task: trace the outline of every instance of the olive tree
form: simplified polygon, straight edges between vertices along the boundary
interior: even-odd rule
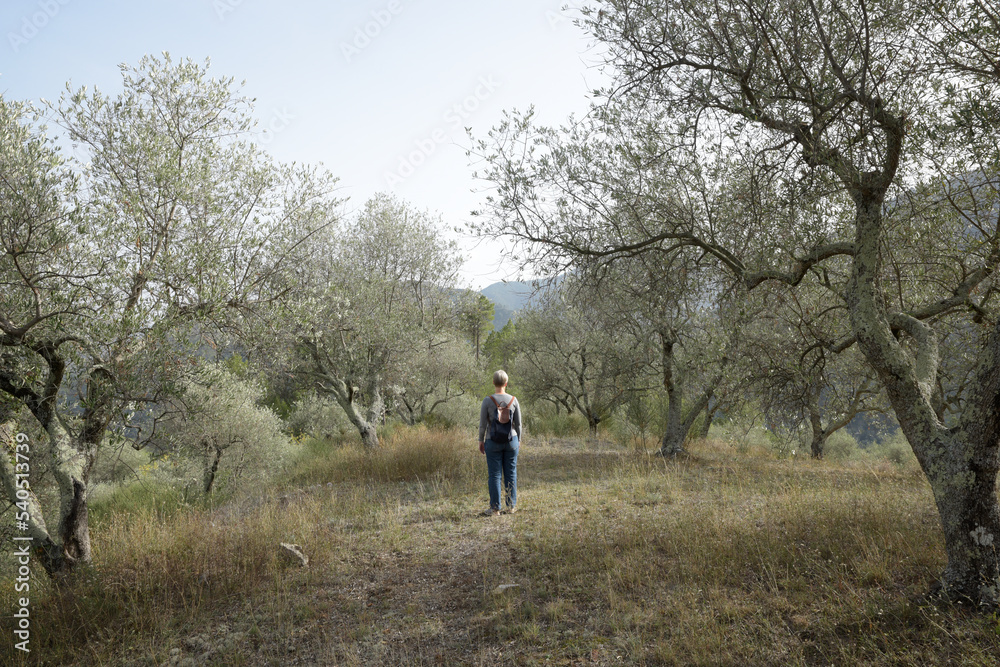
[[[34,115],[26,105],[0,100],[0,267],[0,421],[0,435],[4,449],[0,467],[4,494],[10,503],[17,500],[20,512],[27,515],[28,532],[41,552],[41,562],[51,574],[69,569],[75,562],[90,560],[90,545],[86,522],[84,453],[93,445],[74,442],[59,418],[59,394],[66,376],[70,346],[87,342],[72,332],[89,291],[86,285],[74,286],[70,278],[79,275],[82,281],[97,274],[93,259],[71,251],[83,238],[85,227],[75,201],[77,182],[74,174],[64,163],[50,139],[34,123]],[[48,448],[62,499],[54,528],[48,527],[39,498],[30,490],[31,456],[15,456],[31,449],[31,444],[18,441],[19,414],[27,409],[51,441]],[[88,403],[80,421],[102,432],[107,412],[96,400]]]
[[[333,181],[320,172],[277,166],[251,142],[251,106],[228,79],[209,79],[206,65],[145,57],[137,67],[122,66],[123,92],[112,98],[98,91],[69,90],[52,112],[81,157],[81,163],[67,163],[20,106],[0,102],[0,133],[2,206],[0,244],[0,388],[6,404],[24,407],[47,435],[46,448],[59,489],[59,506],[45,523],[43,507],[30,507],[29,530],[44,554],[39,562],[54,576],[91,560],[87,513],[88,478],[110,428],[122,429],[140,447],[155,422],[157,408],[187,374],[200,334],[226,326],[236,331],[283,287],[274,281],[286,263],[295,264],[302,239],[323,223]],[[10,495],[16,470],[5,458],[0,473]]]
[[[450,335],[444,330],[440,336],[425,340],[423,347],[415,349],[408,360],[403,374],[393,390],[396,412],[405,423],[413,425],[431,416],[441,407],[473,392],[478,385],[481,374],[475,357],[465,341],[459,339],[463,332],[455,331]]]
[[[1000,437],[1000,326],[990,305],[1000,248],[995,210],[996,116],[977,112],[996,103],[1000,82],[995,74],[996,32],[977,28],[992,24],[976,0],[953,5],[890,0],[613,0],[585,13],[584,24],[602,44],[616,85],[605,92],[609,103],[595,114],[605,133],[627,135],[618,152],[594,149],[600,143],[577,141],[572,133],[550,133],[582,146],[571,156],[597,153],[598,161],[563,160],[541,134],[542,152],[517,152],[531,126],[518,116],[496,129],[489,142],[490,178],[499,185],[492,201],[511,233],[566,255],[613,258],[688,247],[712,257],[751,289],[771,280],[798,286],[806,275],[822,276],[826,263],[845,260],[849,269],[842,297],[851,332],[829,347],[834,352],[856,345],[873,369],[932,488],[943,531],[948,562],[940,580],[941,591],[950,598],[994,605],[1000,597],[1000,513],[996,493]],[[958,313],[980,323],[975,368],[962,412],[951,426],[939,420],[935,390],[940,365],[938,319]],[[970,46],[961,53],[979,64],[971,74],[963,60],[951,67],[926,46],[926,35]],[[891,258],[900,251],[920,253],[927,261],[895,265]],[[979,7],[979,23],[962,18]],[[575,196],[548,197],[560,189]]]
[[[458,265],[453,244],[441,240],[436,218],[390,195],[379,194],[370,199],[354,219],[329,229],[311,244],[310,258],[289,276],[298,286],[277,322],[284,332],[281,340],[298,350],[295,373],[318,391],[334,397],[369,448],[380,446],[376,428],[386,412],[386,393],[401,386],[414,360],[452,334],[453,312],[447,288],[452,282]]]
[[[652,387],[641,388],[644,392],[658,385],[666,399],[659,454],[672,457],[680,455],[698,417],[704,413],[706,421],[710,421],[714,398],[722,388],[741,325],[746,318],[746,305],[739,297],[741,292],[725,282],[711,265],[703,265],[695,253],[651,254],[625,258],[613,263],[591,262],[582,274],[589,283],[588,298],[604,313],[602,325],[624,341],[636,360],[652,371]]]
[[[515,332],[516,361],[514,371],[528,398],[552,402],[570,412],[577,411],[587,419],[590,433],[596,435],[599,423],[606,418],[634,392],[648,366],[642,356],[634,354],[627,339],[608,324],[598,302],[584,285],[568,279],[538,295],[535,304],[519,312]]]
[[[277,469],[288,450],[288,438],[282,432],[282,422],[274,412],[258,403],[263,390],[252,377],[240,377],[220,366],[203,365],[172,399],[175,405],[161,422],[161,437],[154,440],[162,451],[176,451],[196,461],[200,469],[203,493],[211,495],[221,477],[232,483],[242,479],[262,480],[266,473]]]
[[[846,427],[861,413],[887,411],[879,385],[865,359],[854,346],[837,353],[831,351],[823,341],[833,338],[839,340],[846,323],[838,314],[843,307],[829,307],[829,299],[824,300],[822,288],[802,285],[796,290],[772,283],[758,287],[753,296],[768,304],[743,327],[737,361],[737,371],[770,423],[794,430],[804,427],[807,432],[811,456],[818,459],[823,458],[825,444],[831,435]]]

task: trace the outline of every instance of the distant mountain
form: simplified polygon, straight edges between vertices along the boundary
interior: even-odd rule
[[[493,326],[494,330],[498,331],[501,329],[513,318],[515,311],[511,309],[498,305],[494,304],[494,315]]]
[[[512,310],[516,310],[526,305],[535,291],[535,287],[530,282],[511,281],[507,282],[497,282],[483,289],[481,293],[489,298],[496,305]]]
[[[537,299],[539,294],[552,286],[558,286],[562,281],[562,275],[552,279],[542,279],[534,281],[507,281],[495,283],[483,289],[481,293],[494,303],[494,329],[499,330],[512,318],[517,311],[534,303]]]

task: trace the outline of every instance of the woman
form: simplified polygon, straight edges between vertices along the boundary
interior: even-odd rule
[[[481,406],[479,430],[479,450],[486,456],[488,467],[488,484],[490,503],[489,509],[484,512],[484,516],[498,516],[501,512],[501,474],[503,478],[508,513],[517,512],[516,485],[516,466],[519,447],[519,438],[522,431],[521,413],[517,399],[505,392],[509,377],[504,370],[494,372],[493,381],[496,393],[485,398]]]

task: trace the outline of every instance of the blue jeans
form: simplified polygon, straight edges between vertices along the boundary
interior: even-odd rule
[[[511,441],[507,443],[494,442],[488,438],[485,442],[485,451],[488,467],[488,483],[490,503],[491,508],[497,510],[501,509],[501,474],[503,477],[505,490],[509,507],[514,507],[516,503],[516,466],[519,447],[518,437],[512,437]]]

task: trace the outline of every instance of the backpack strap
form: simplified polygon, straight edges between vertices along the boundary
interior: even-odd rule
[[[498,410],[502,408],[492,393],[489,397],[494,403]],[[509,408],[513,402],[515,398],[512,394],[511,399],[502,407]]]

